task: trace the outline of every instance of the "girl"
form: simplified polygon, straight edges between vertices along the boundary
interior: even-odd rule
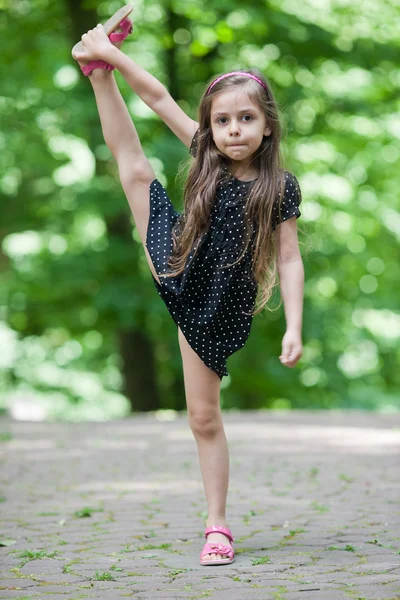
[[[281,363],[292,368],[302,355],[301,331],[304,272],[297,239],[296,219],[300,216],[301,195],[296,177],[281,168],[279,154],[281,132],[276,104],[269,83],[257,70],[227,72],[208,83],[200,101],[197,123],[185,114],[158,80],[127,57],[108,38],[103,26],[99,25],[82,36],[82,51],[72,52],[85,74],[89,74],[96,100],[105,141],[117,161],[120,178],[140,236],[156,288],[178,327],[178,338],[182,359],[189,424],[196,440],[208,508],[205,535],[207,541],[200,555],[201,565],[229,564],[234,561],[233,537],[226,519],[226,504],[229,475],[229,456],[219,402],[221,377],[227,375],[226,360],[244,345],[249,335],[253,315],[260,311],[269,299],[278,273],[284,304],[287,327],[282,344]],[[184,211],[177,213],[143,152],[136,130],[116,84],[112,71],[115,66],[137,95],[161,117],[177,137],[187,146],[194,157],[184,189]],[[257,291],[260,295],[259,307],[255,307]]]

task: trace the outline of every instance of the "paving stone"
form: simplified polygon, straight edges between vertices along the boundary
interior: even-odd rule
[[[64,585],[55,585],[49,584],[37,583],[35,588],[29,588],[29,592],[25,588],[24,593],[30,595],[32,590],[41,593],[43,598],[47,599],[47,598],[51,597],[50,594],[57,594],[65,598],[71,591]]]
[[[379,574],[384,573],[386,570],[392,574],[396,574],[400,577],[400,559],[395,562],[380,563],[378,566],[376,563],[367,563],[355,565],[348,569],[348,572],[356,574],[359,573],[366,573],[370,571]]]
[[[20,598],[28,595],[29,599],[32,598],[43,598],[43,596],[41,592],[29,590],[29,594],[25,589],[24,591],[12,590],[1,590],[0,593],[0,598],[1,600],[5,600],[9,598]],[[57,597],[61,598],[61,596]],[[65,598],[65,596],[62,597]]]
[[[350,597],[343,592],[338,590],[329,590],[324,588],[317,591],[310,591],[305,593],[293,592],[285,593],[284,600],[300,600],[304,598],[304,600],[348,600]]]
[[[361,581],[363,585],[374,584],[379,584],[383,585],[389,583],[397,584],[400,590],[400,577],[392,573],[387,573],[385,574],[372,574],[374,575],[366,574],[362,574],[352,577],[349,573],[348,583],[356,585]]]
[[[400,591],[398,588],[390,589],[386,586],[368,586],[360,584],[353,588],[349,588],[354,592],[355,591],[362,597],[364,597],[368,600],[400,600]]]
[[[275,600],[280,589],[284,600],[348,600],[350,593],[369,600],[400,600],[400,537],[398,463],[400,447],[400,416],[348,411],[311,411],[284,413],[264,411],[225,411],[223,417],[231,455],[230,489],[228,496],[228,522],[235,536],[236,561],[230,565],[200,566],[199,557],[204,541],[204,512],[206,507],[195,442],[184,413],[172,422],[158,422],[153,414],[139,414],[109,423],[74,423],[72,436],[70,423],[15,422],[0,417],[1,430],[10,432],[13,438],[0,444],[0,456],[3,460],[3,496],[0,533],[17,541],[13,546],[0,548],[3,579],[0,583],[0,599],[22,597],[76,600],[82,596],[93,600],[191,598],[209,591],[211,600],[229,596],[230,600]],[[27,550],[57,552],[57,557],[24,562],[18,554]],[[75,513],[85,508],[91,509],[91,516],[79,518]],[[114,580],[96,580],[96,574],[109,573]],[[18,577],[18,570],[37,579]],[[266,556],[270,562],[253,564]],[[1,588],[19,586],[20,590]]]
[[[166,590],[161,592],[155,591],[151,591],[146,593],[142,593],[138,595],[139,600],[158,599],[173,599],[171,600],[182,598],[190,598],[191,595],[193,595],[193,592],[190,593],[189,591],[185,592],[181,592],[170,590]]]
[[[0,591],[5,589],[12,588],[24,588],[31,587],[33,582],[29,579],[9,578],[3,578],[5,579],[0,579]]]

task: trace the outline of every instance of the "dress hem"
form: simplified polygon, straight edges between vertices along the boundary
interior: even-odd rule
[[[228,373],[226,367],[225,368],[226,373],[216,369],[211,366],[204,359],[193,346],[190,342],[185,332],[185,325],[181,320],[177,318],[175,314],[168,311],[172,318],[174,322],[181,330],[187,342],[192,349],[200,359],[207,367],[218,375],[221,381],[224,376],[228,376]],[[152,273],[151,274],[152,278],[155,286],[162,300],[162,288],[154,277]],[[210,339],[203,331],[202,334],[206,339]]]
[[[180,328],[188,343],[196,354],[208,368],[217,374],[222,381],[222,376],[228,376],[226,365],[226,359],[224,371],[215,369],[209,364],[206,361],[193,346],[190,342],[185,332],[186,327],[184,321],[177,316],[173,311],[169,311],[167,306],[168,311],[176,325]],[[146,241],[145,245],[153,265],[155,271],[159,277],[157,266],[153,258],[153,253],[150,248],[149,243],[152,221],[153,206],[151,200],[151,190],[154,184],[159,181],[156,177],[151,183],[149,187],[149,206],[150,204],[149,219],[146,234]],[[150,273],[157,291],[166,306],[164,295],[165,288],[163,286],[163,282],[164,278],[160,277],[160,282],[159,284],[150,269]],[[211,339],[201,330],[201,335],[207,340]]]

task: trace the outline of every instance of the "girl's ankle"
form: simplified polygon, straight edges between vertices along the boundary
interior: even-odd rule
[[[223,527],[227,525],[227,521],[226,517],[208,517],[206,521],[206,525],[207,527],[214,526],[223,526]]]
[[[104,78],[109,77],[112,71],[99,68],[97,68],[92,71],[91,76],[93,78]]]

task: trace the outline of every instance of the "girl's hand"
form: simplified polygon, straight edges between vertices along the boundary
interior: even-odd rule
[[[103,60],[106,62],[112,62],[111,56],[114,49],[113,45],[104,30],[103,26],[99,23],[94,30],[90,30],[85,34],[83,34],[81,39],[84,47],[84,53],[80,52],[76,52],[73,54],[73,58],[78,61],[80,65],[84,65],[93,60]]]
[[[287,367],[292,368],[302,356],[302,346],[301,335],[295,331],[287,330],[283,338],[282,343],[282,353],[279,358],[282,364]]]

